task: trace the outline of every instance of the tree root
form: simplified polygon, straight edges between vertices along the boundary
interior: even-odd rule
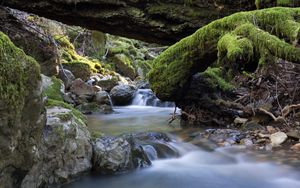
[[[299,109],[300,109],[300,102],[299,104],[295,104],[286,106],[282,109],[281,114],[283,114],[277,117],[272,113],[262,108],[259,108],[258,110],[263,113],[268,115],[276,122],[282,121],[286,121],[286,117],[293,111]]]

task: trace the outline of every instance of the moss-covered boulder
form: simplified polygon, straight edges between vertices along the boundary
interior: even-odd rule
[[[15,46],[6,35],[0,32],[0,183],[1,187],[5,187],[10,188],[19,186],[22,180],[34,163],[38,156],[38,148],[42,134],[44,118],[43,114],[44,110],[41,93],[41,84],[40,69],[38,63],[32,58],[28,56],[20,49]]]
[[[280,7],[268,9],[237,13],[227,17],[215,21],[201,28],[191,36],[183,39],[163,52],[159,57],[154,60],[153,67],[148,75],[154,91],[158,97],[164,100],[171,100],[176,101],[181,99],[184,95],[194,74],[205,71],[210,66],[216,68],[222,66],[223,75],[229,81],[232,74],[246,70],[254,71],[259,64],[274,62],[279,58],[297,63],[300,63],[300,49],[296,46],[298,42],[300,26],[299,20],[300,12],[300,8],[285,8]],[[216,80],[211,83],[223,82],[219,76],[209,76]]]
[[[49,37],[47,32],[33,21],[30,20],[30,15],[26,13],[15,10],[11,10],[6,8],[0,7],[0,16],[1,18],[0,23],[1,27],[0,30],[10,37],[10,38],[16,46],[24,50],[26,54],[32,56],[40,65],[42,73],[48,76],[52,76],[58,74],[58,69],[59,57],[57,48],[53,42],[51,41],[51,37]]]
[[[114,57],[114,62],[116,67],[116,71],[120,73],[122,75],[128,77],[132,80],[134,80],[135,79],[137,75],[134,67],[133,66],[131,61],[126,55],[122,54],[116,54]]]
[[[75,50],[75,48],[71,42],[70,44],[69,38],[66,36],[62,35],[58,35],[54,37],[60,46],[62,48],[60,49],[62,54],[61,57],[61,62],[64,68],[68,69],[69,70],[73,73],[76,78],[80,78],[83,80],[87,80],[92,74],[99,73],[104,74],[108,74],[111,72],[110,71],[102,67],[101,63],[99,60],[95,59],[90,59],[87,57],[83,57],[78,54]]]

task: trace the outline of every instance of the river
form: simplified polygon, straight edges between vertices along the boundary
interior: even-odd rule
[[[151,167],[137,170],[131,173],[112,176],[87,176],[67,186],[67,188],[170,188],[219,188],[223,187],[234,188],[300,188],[300,174],[296,170],[289,166],[276,164],[272,161],[263,162],[256,160],[256,158],[247,154],[242,150],[237,147],[220,148],[213,151],[207,151],[207,150],[191,144],[182,142],[178,135],[170,134],[173,139],[172,146],[180,153],[179,157],[163,159],[153,160]],[[104,114],[96,114],[89,116],[89,127],[90,131],[100,131],[106,134],[117,135],[123,133],[152,131],[169,133],[180,130],[179,125],[176,121],[173,126],[168,125],[168,119],[175,109],[167,106],[171,104],[159,104],[166,107],[158,107],[151,103],[147,103],[152,106],[145,106],[148,96],[144,98],[138,95],[134,102],[135,105],[114,108],[115,113],[106,115]]]

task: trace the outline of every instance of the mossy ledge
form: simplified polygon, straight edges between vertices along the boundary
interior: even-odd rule
[[[40,82],[41,79],[40,74],[40,68],[37,62],[31,57],[26,55],[23,50],[16,47],[11,41],[4,33],[0,32],[0,104],[4,106],[6,110],[16,118],[20,116],[26,101],[25,102],[26,97],[31,91],[35,89]]]
[[[281,58],[296,63],[300,63],[300,49],[296,47],[294,43],[299,40],[299,32],[300,26],[299,22],[300,8],[289,8],[278,7],[268,9],[237,13],[232,15],[215,21],[201,28],[192,35],[183,39],[167,49],[157,58],[153,61],[153,67],[148,76],[154,91],[160,99],[175,101],[180,99],[184,93],[184,91],[188,86],[189,81],[195,73],[204,71],[210,66],[223,66],[228,68],[223,71],[229,71],[228,67],[242,72],[248,65],[256,67],[259,61],[262,65],[263,60],[273,60],[277,58]]]

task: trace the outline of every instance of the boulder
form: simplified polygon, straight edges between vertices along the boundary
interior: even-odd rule
[[[86,126],[83,122],[72,110],[60,107],[51,107],[47,109],[47,121],[43,131],[42,144],[38,152],[38,159],[22,182],[22,188],[26,188],[50,186],[56,186],[68,182],[74,178],[87,172],[91,169],[92,147],[90,134]]]
[[[96,93],[95,98],[95,102],[100,105],[112,105],[112,102],[108,92],[104,91],[100,91]]]
[[[51,40],[48,36],[47,32],[36,24],[34,21],[30,21],[30,15],[24,12],[19,11],[6,8],[0,6],[0,16],[1,18],[0,23],[2,27],[1,31],[8,35],[15,45],[24,50],[26,54],[32,56],[40,65],[41,71],[44,75],[49,76],[57,75],[58,71],[59,56],[57,48],[55,44]]]
[[[97,81],[97,85],[101,87],[104,91],[110,92],[110,90],[114,87],[118,85],[118,78],[114,76],[108,75],[106,76],[105,76],[101,78],[99,78],[101,79]]]
[[[45,118],[44,107],[42,97],[42,86],[39,66],[35,60],[27,55],[20,49],[15,46],[6,35],[0,32],[0,187],[11,188],[19,187],[22,180],[27,173],[31,168],[37,159],[39,153],[38,149],[40,144]]]
[[[100,173],[109,174],[113,174],[119,172],[130,170],[133,168],[130,158],[131,158],[131,147],[129,143],[123,138],[118,138],[104,137],[100,139],[97,139],[93,146],[93,169],[98,172]]]
[[[86,83],[82,80],[80,79],[76,79],[72,84],[70,90],[73,93],[78,96],[91,96],[95,95],[95,94],[97,91],[97,89],[94,89],[96,88]]]
[[[135,79],[137,75],[135,69],[132,64],[132,62],[126,55],[122,54],[116,54],[113,59],[116,67],[117,71],[118,72],[124,76],[128,77],[132,80],[134,80]]]
[[[74,80],[75,80],[75,77],[72,72],[66,69],[60,69],[58,77],[63,81],[66,88],[69,88]]]
[[[283,132],[277,132],[275,133],[270,135],[271,144],[273,147],[278,146],[285,142],[287,140],[288,136]]]
[[[93,170],[98,173],[105,174],[115,174],[122,173],[133,170],[137,168],[143,168],[148,167],[151,163],[150,159],[153,160],[161,158],[179,157],[179,152],[171,145],[171,139],[167,135],[162,133],[149,132],[147,133],[127,134],[116,137],[104,137],[96,139],[93,145],[93,157],[92,161],[93,165]]]
[[[117,85],[119,86],[115,86],[110,92],[110,95],[115,106],[116,105],[126,105],[130,104],[130,103],[134,97],[136,91],[136,87],[132,85]]]

